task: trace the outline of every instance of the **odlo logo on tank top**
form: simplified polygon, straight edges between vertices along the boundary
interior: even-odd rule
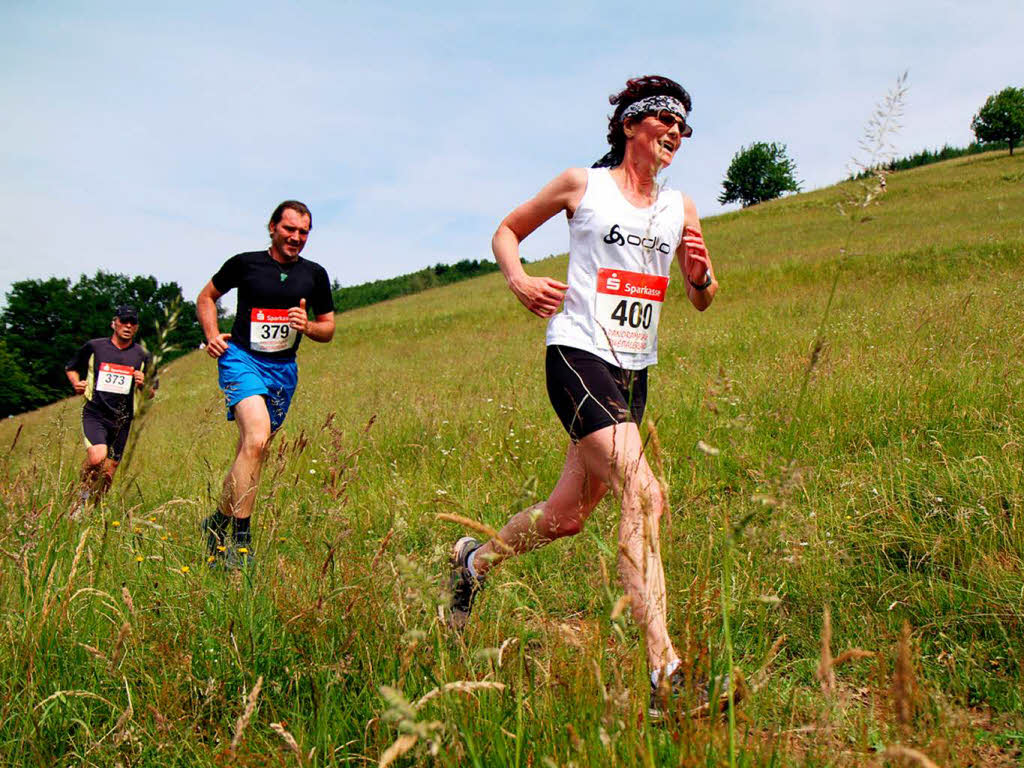
[[[671,254],[671,249],[670,245],[660,240],[660,238],[642,237],[631,233],[624,236],[619,230],[619,224],[613,224],[609,231],[603,238],[603,242],[610,245],[616,245],[622,247],[628,245],[641,247],[647,250],[656,250],[663,254]]]

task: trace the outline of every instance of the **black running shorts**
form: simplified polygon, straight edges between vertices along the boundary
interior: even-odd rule
[[[549,398],[554,409],[573,442],[577,442],[584,437],[605,427],[626,422],[641,424],[646,404],[648,379],[647,369],[637,370],[626,370],[610,364],[594,354],[571,347],[553,345],[547,347],[546,362],[546,376]]]
[[[107,458],[119,462],[122,457],[130,432],[132,419],[114,419],[85,408],[82,415],[83,431],[87,447],[98,445],[106,445],[108,449]]]

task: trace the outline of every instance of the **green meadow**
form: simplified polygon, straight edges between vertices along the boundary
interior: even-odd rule
[[[616,608],[616,504],[604,500],[582,534],[509,562],[492,576],[462,639],[442,622],[450,545],[469,529],[437,515],[456,515],[497,529],[515,510],[543,499],[559,475],[567,439],[547,401],[543,375],[544,323],[521,308],[498,273],[344,313],[331,345],[302,344],[299,393],[271,448],[254,519],[257,568],[245,574],[208,569],[196,525],[212,509],[237,436],[225,420],[213,361],[198,351],[164,367],[159,394],[137,426],[138,441],[104,504],[76,522],[66,518],[81,460],[80,401],[68,400],[0,425],[0,762],[34,766],[336,766],[393,765],[558,766],[1020,765],[1024,742],[1024,157],[999,151],[892,174],[878,203],[844,218],[836,204],[859,191],[855,181],[705,220],[705,235],[722,289],[707,313],[688,306],[676,268],[660,324],[660,363],[651,373],[649,452],[669,490],[671,511],[662,530],[672,633],[694,677],[727,671],[729,650],[750,692],[732,716],[647,722],[648,680],[637,627]],[[528,272],[565,278],[565,256],[527,265]]]

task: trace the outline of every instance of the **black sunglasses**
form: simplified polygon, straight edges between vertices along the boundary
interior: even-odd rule
[[[124,324],[138,325],[138,317],[122,317],[118,316],[118,321]]]
[[[666,110],[662,110],[654,115],[662,124],[669,128],[674,125],[678,125],[680,134],[683,138],[689,138],[692,134],[692,128],[687,124],[685,119],[674,113]]]

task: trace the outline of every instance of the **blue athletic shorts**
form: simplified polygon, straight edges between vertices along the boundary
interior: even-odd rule
[[[298,381],[296,360],[277,360],[258,357],[230,343],[226,352],[218,358],[219,385],[225,395],[228,421],[234,420],[233,407],[242,400],[253,395],[263,395],[270,417],[272,431],[276,431],[283,423]]]

